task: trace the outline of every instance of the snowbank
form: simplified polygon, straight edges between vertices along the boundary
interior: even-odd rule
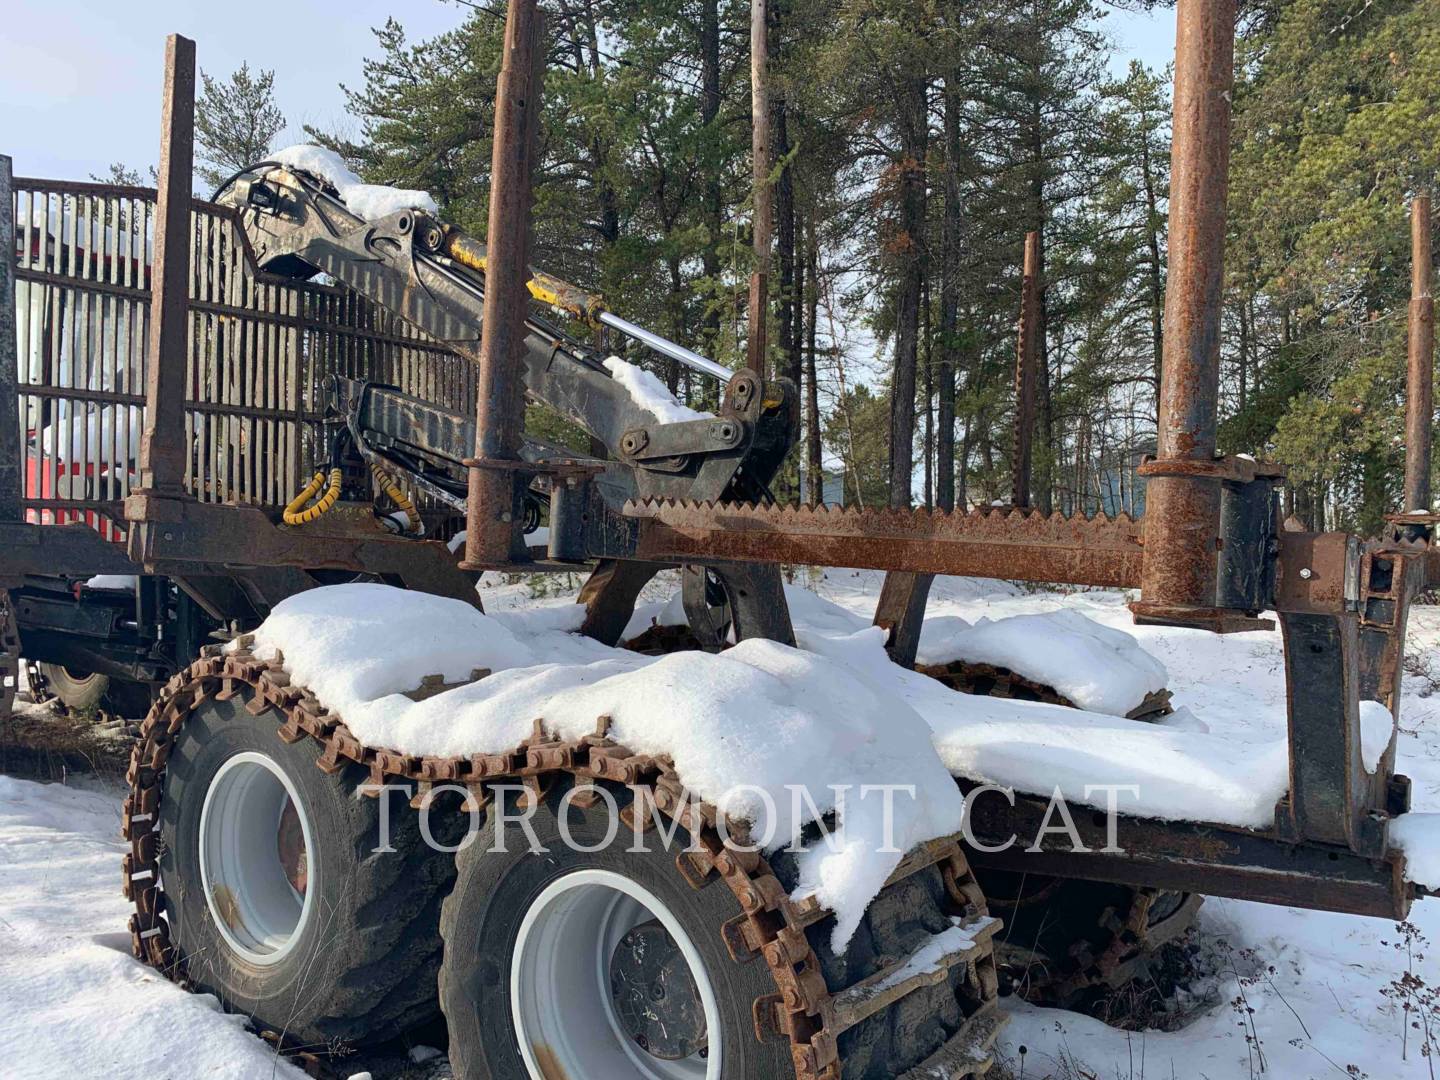
[[[0,1048],[0,1072],[9,1080],[53,1080],[57,1077],[205,1077],[220,1080],[250,1080],[255,1077],[300,1080],[305,1076],[246,1030],[244,1017],[222,1013],[214,996],[188,994],[130,956],[130,937],[125,928],[132,907],[119,892],[117,870],[127,845],[119,840],[120,792],[97,792],[0,776]]]
[[[916,663],[923,665],[943,664],[959,657],[958,644],[972,628],[972,623],[957,615],[928,616],[923,622],[917,652]]]
[[[438,206],[428,192],[365,183],[349,169],[339,155],[328,149],[308,144],[298,144],[271,154],[271,159],[290,168],[306,171],[328,181],[338,192],[341,199],[352,213],[368,221],[377,219],[402,210],[417,209],[433,214],[438,213]]]
[[[922,640],[919,663],[936,664],[957,660],[1004,667],[1057,690],[1081,709],[1123,717],[1142,703],[1148,694],[1166,688],[1167,674],[1165,666],[1142,649],[1131,634],[1102,625],[1074,611],[1062,610],[1039,614],[1015,616],[994,621],[983,619],[966,632],[953,625]]]
[[[694,410],[680,403],[654,374],[642,368],[627,362],[617,356],[611,356],[602,361],[605,367],[639,407],[653,414],[662,424],[677,423],[709,418],[714,414]]]

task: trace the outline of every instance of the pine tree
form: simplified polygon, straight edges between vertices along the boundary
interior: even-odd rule
[[[1408,268],[1407,201],[1415,191],[1432,187],[1440,167],[1440,87],[1433,74],[1440,66],[1440,0],[1392,0],[1359,7],[1336,0],[1299,0],[1267,9],[1239,43],[1235,155],[1231,177],[1230,309],[1237,332],[1227,343],[1228,395],[1238,409],[1222,428],[1222,449],[1268,452],[1290,467],[1288,501],[1310,527],[1375,529],[1397,497],[1400,476]],[[1244,407],[1238,408],[1241,372],[1245,379]]]
[[[252,75],[247,62],[222,82],[201,71],[202,91],[196,103],[195,134],[198,164],[195,173],[211,189],[216,188],[237,171],[264,159],[271,150],[274,139],[285,126],[285,120],[274,99],[274,72],[261,70]]]

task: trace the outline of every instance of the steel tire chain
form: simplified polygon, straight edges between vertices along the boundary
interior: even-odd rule
[[[916,671],[935,679],[955,691],[983,696],[1034,701],[1075,709],[1080,706],[1051,686],[1027,678],[1006,667],[975,662],[953,661],[943,664],[916,666]],[[1155,720],[1172,712],[1170,691],[1163,690],[1148,694],[1141,704],[1127,714],[1126,718],[1145,721]],[[978,689],[981,685],[989,686],[984,690]]]
[[[56,700],[49,686],[48,681],[40,670],[40,664],[35,661],[25,661],[24,666],[27,685],[30,691],[33,703],[42,705]]]
[[[945,664],[915,666],[916,671],[935,679],[954,691],[980,696],[1036,701],[1076,709],[1075,703],[1051,687],[1026,678],[1007,668],[990,664],[961,661],[953,661]],[[983,691],[976,688],[986,683],[990,687]]]
[[[119,722],[127,735],[134,735],[138,730],[138,724],[133,720],[98,706],[92,713],[77,712],[58,698],[51,689],[48,681],[41,671],[39,662],[27,661],[24,665],[26,682],[34,704],[48,706],[62,717],[73,721],[99,724]]]
[[[136,907],[129,924],[134,955],[184,987],[188,982],[184,958],[170,940],[158,874],[160,852],[159,809],[165,767],[176,737],[194,709],[208,699],[223,701],[252,690],[246,709],[257,716],[273,709],[281,718],[276,734],[289,744],[310,737],[323,749],[316,766],[330,775],[353,763],[369,770],[371,785],[405,780],[418,785],[411,805],[419,806],[436,785],[461,785],[470,792],[461,809],[488,804],[487,785],[519,779],[527,789],[525,800],[538,799],[564,774],[586,782],[606,781],[633,787],[637,799],[621,813],[627,827],[649,829],[655,808],[689,829],[702,850],[678,854],[676,867],[692,888],[703,888],[717,877],[726,882],[742,912],[719,929],[727,948],[737,963],[763,956],[778,991],[754,1002],[756,1037],[787,1037],[797,1080],[841,1080],[838,1040],[826,1029],[834,1014],[831,995],[804,929],[827,916],[825,909],[793,902],[760,853],[727,847],[721,838],[717,811],[712,805],[685,802],[683,787],[669,759],[634,753],[608,738],[609,717],[599,717],[596,733],[569,743],[538,732],[513,752],[465,757],[420,757],[365,746],[307,690],[293,685],[279,658],[265,662],[251,655],[242,637],[240,649],[223,654],[219,646],[207,646],[198,662],[169,679],[145,720],[125,777],[131,790],[123,804],[122,834],[131,846],[123,861],[123,893]],[[983,896],[957,840],[938,845],[930,857],[912,862],[894,881],[938,864],[955,912],[985,908]],[[987,1006],[993,1006],[999,989],[992,952],[966,973]],[[731,834],[744,842],[742,828]]]
[[[1077,943],[1070,958],[1079,969],[1063,977],[1042,963],[1040,977],[1028,974],[1026,1000],[1039,1004],[1058,1004],[1089,988],[1103,985],[1117,988],[1130,979],[1136,962],[1190,927],[1201,898],[1196,894],[1188,894],[1176,912],[1161,921],[1170,932],[1154,941],[1148,914],[1159,895],[1158,889],[1139,888],[1132,891],[1132,903],[1122,919],[1111,908],[1101,915],[1101,928],[1112,936],[1106,946],[1097,953]],[[1076,709],[1075,703],[1050,686],[1030,680],[1005,667],[954,660],[945,664],[917,666],[916,670],[931,677],[957,692],[1002,698],[1030,700]],[[1150,694],[1129,716],[1134,719],[1153,719],[1171,712],[1169,691]],[[990,688],[982,692],[976,687],[986,684]]]
[[[1133,890],[1131,906],[1122,920],[1113,909],[1102,916],[1101,925],[1112,935],[1107,945],[1097,954],[1081,943],[1072,948],[1071,957],[1079,969],[1063,979],[1039,985],[1040,993],[1049,995],[1048,1000],[1058,1002],[1092,987],[1103,986],[1117,989],[1135,977],[1135,965],[1161,946],[1181,935],[1192,925],[1202,898],[1199,894],[1187,894],[1175,911],[1156,925],[1150,924],[1149,913],[1162,891],[1151,888]],[[1161,926],[1166,931],[1157,938],[1155,932]]]

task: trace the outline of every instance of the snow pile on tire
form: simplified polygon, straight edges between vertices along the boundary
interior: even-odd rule
[[[1062,610],[990,619],[981,617],[973,624],[955,614],[928,617],[923,625],[916,661],[923,665],[938,665],[958,661],[1004,667],[1025,678],[1052,687],[1082,710],[1124,717],[1143,703],[1149,694],[1166,689],[1168,674],[1162,662],[1146,652],[1129,633],[1105,626],[1074,611]],[[869,621],[803,588],[787,584],[785,591],[795,629],[803,644],[807,638],[851,635],[869,627]],[[668,601],[639,605],[625,632],[626,641],[654,626],[679,626],[687,621],[678,591]]]
[[[921,664],[941,664],[956,660],[1005,667],[1033,681],[1052,687],[1083,710],[1123,717],[1142,703],[1148,694],[1165,689],[1168,675],[1162,663],[1144,651],[1130,634],[1100,624],[1074,611],[1058,611],[1016,616],[996,621],[981,619],[971,628],[939,637],[923,635],[917,659]]]
[[[610,736],[638,753],[668,754],[691,792],[753,827],[771,850],[786,847],[796,830],[832,814],[839,819],[834,841],[804,855],[797,899],[811,894],[837,914],[836,949],[841,948],[905,849],[960,830],[963,807],[951,775],[1048,796],[1057,789],[1072,803],[1105,810],[1116,787],[1122,813],[1253,827],[1269,825],[1289,779],[1283,739],[1249,741],[1034,702],[963,695],[888,660],[883,631],[802,589],[789,590],[799,649],[750,640],[717,655],[690,651],[656,658],[607,647],[573,633],[583,611],[575,605],[488,616],[462,602],[365,583],[304,592],[281,603],[256,633],[254,649],[264,659],[280,651],[291,677],[340,715],[361,742],[416,756],[506,752],[531,736],[538,719],[549,733],[571,740],[594,732],[599,716],[611,717]],[[1109,705],[1124,699],[1105,690],[1110,679],[1134,692],[1163,670],[1115,629],[1096,634],[1076,620],[1044,615],[1024,622],[1029,658],[1068,651],[1072,661],[1084,653],[1095,698]],[[405,695],[435,675],[457,686],[417,702]],[[981,625],[953,636],[984,632],[1003,641],[1013,619]],[[892,846],[884,845],[886,813],[893,813]],[[813,802],[796,801],[794,787],[803,785]],[[674,618],[669,606],[648,616]]]
[[[352,584],[304,592],[283,602],[256,633],[254,651],[264,658],[279,650],[292,677],[339,714],[361,742],[417,755],[493,753],[511,749],[531,735],[538,718],[549,733],[573,740],[594,732],[599,716],[610,716],[610,737],[638,753],[670,755],[680,778],[698,798],[713,803],[732,820],[752,822],[752,833],[769,851],[787,847],[804,826],[832,813],[838,818],[831,841],[800,854],[797,899],[812,896],[836,913],[833,947],[843,950],[869,904],[908,849],[957,829],[964,804],[951,776],[932,751],[929,726],[913,711],[822,656],[759,640],[745,642],[719,656],[695,652],[652,658],[604,647],[555,628],[570,617],[566,608],[545,618],[489,617],[458,601],[369,584]],[[479,668],[493,673],[418,702],[403,695],[431,674],[459,682]]]

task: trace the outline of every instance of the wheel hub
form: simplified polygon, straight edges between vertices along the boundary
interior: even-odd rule
[[[720,1013],[715,991],[696,945],[675,912],[653,892],[630,877],[608,870],[587,867],[555,879],[531,901],[518,929],[511,959],[511,1009],[517,1044],[531,1080],[579,1076],[589,1080],[719,1080],[724,1073]]]
[[[682,952],[659,921],[654,919],[628,930],[609,962],[611,997],[620,1026],[636,1045],[657,1059],[675,1061],[686,1059],[706,1050],[708,1041],[704,1009],[698,986]]]
[[[308,857],[302,824],[294,800],[287,797],[277,832],[277,853],[286,879],[298,895],[303,897],[307,891],[308,877]]]
[[[260,966],[276,963],[294,949],[311,914],[314,900],[308,856],[315,834],[291,781],[277,763],[262,753],[242,752],[224,761],[205,791],[199,830],[199,859],[202,882],[211,917],[228,946],[249,963]]]

